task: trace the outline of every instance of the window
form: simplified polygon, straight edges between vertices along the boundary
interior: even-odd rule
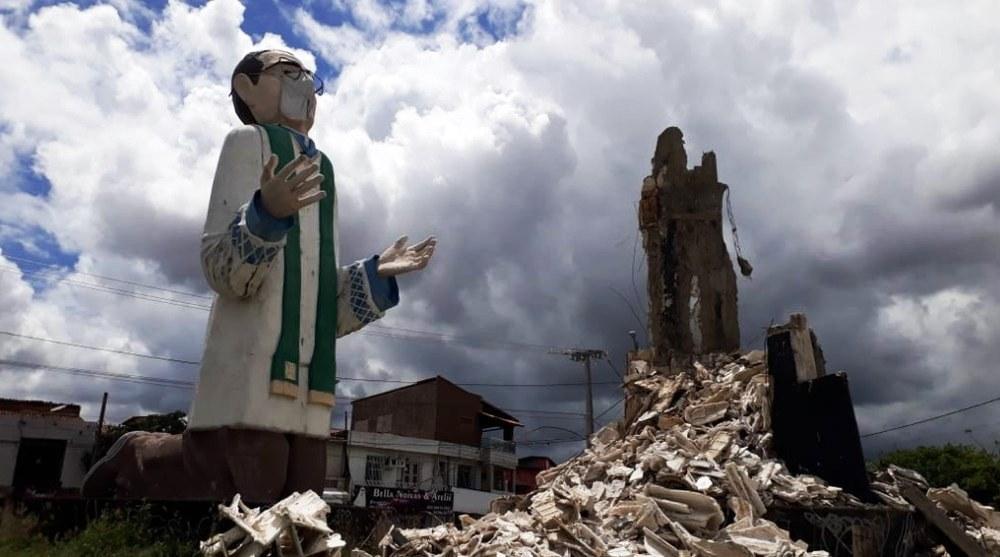
[[[400,486],[411,487],[416,486],[420,481],[420,462],[415,462],[405,457],[402,462],[399,482]]]
[[[365,474],[365,482],[368,484],[381,484],[383,477],[383,470],[387,463],[388,457],[377,455],[368,455],[366,459]]]
[[[456,482],[456,487],[469,489],[473,489],[473,471],[472,466],[459,464],[456,468],[457,475]]]

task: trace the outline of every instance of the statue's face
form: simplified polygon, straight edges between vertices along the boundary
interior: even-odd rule
[[[257,122],[267,124],[281,124],[304,133],[310,130],[314,122],[316,103],[315,84],[311,72],[304,71],[302,63],[288,53],[273,51],[262,55],[264,66],[255,83],[245,74],[239,74],[234,78],[233,87],[250,109]]]

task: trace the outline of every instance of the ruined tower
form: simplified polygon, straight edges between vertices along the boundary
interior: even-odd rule
[[[700,354],[738,350],[740,344],[737,305],[736,276],[722,234],[722,197],[728,186],[718,181],[714,152],[704,152],[700,166],[688,169],[682,131],[676,127],[669,127],[659,136],[652,161],[652,173],[643,180],[639,212],[639,225],[648,262],[649,326],[650,339],[658,361],[668,361],[671,353]]]

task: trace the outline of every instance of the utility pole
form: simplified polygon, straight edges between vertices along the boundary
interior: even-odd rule
[[[107,405],[108,397],[108,392],[104,392],[100,409],[98,422],[96,431],[95,436],[95,440],[99,440],[103,433],[103,428],[104,424]]]
[[[555,351],[549,352],[568,356],[574,361],[582,361],[584,365],[586,384],[586,422],[585,426],[587,446],[591,447],[591,439],[594,424],[593,411],[592,380],[590,363],[592,358],[597,359],[603,359],[607,357],[607,353],[603,350],[593,349],[568,349],[570,350]]]

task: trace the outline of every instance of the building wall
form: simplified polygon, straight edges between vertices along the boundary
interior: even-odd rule
[[[352,430],[377,433],[392,433],[403,436],[426,439],[435,439],[436,421],[437,389],[434,382],[426,382],[409,388],[392,391],[366,399],[355,401],[352,405]]]
[[[482,405],[480,398],[467,392],[456,386],[444,381],[436,381],[438,392],[437,396],[439,403],[435,426],[436,434],[435,438],[446,442],[479,447],[482,435],[478,418]]]
[[[481,429],[478,418],[482,405],[480,398],[446,381],[433,380],[357,401],[352,404],[353,413],[352,430],[375,433],[390,433],[406,437],[435,440],[480,447]]]
[[[346,489],[347,485],[344,481],[347,470],[345,466],[345,455],[344,455],[346,443],[342,441],[330,441],[327,444],[325,485],[328,486]]]
[[[537,482],[536,477],[539,470],[533,469],[518,468],[516,471],[516,492],[519,494],[527,493],[533,490],[537,487]]]
[[[12,483],[17,457],[18,444],[22,438],[55,439],[67,441],[60,479],[62,487],[68,489],[79,488],[86,473],[83,462],[83,456],[93,448],[96,424],[72,417],[5,413],[0,415],[0,488],[9,488]]]
[[[491,502],[502,495],[498,493],[458,488],[455,487],[453,508],[455,513],[464,513],[485,514],[489,512]]]

